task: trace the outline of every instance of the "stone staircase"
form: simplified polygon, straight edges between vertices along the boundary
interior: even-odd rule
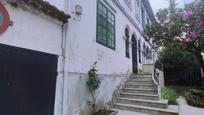
[[[116,99],[116,100],[113,105],[113,108],[116,109],[123,110],[127,110],[139,112],[156,115],[178,115],[178,110],[170,109],[169,109],[167,100],[160,100],[158,91],[157,86],[152,79],[152,74],[140,74],[138,75],[132,75],[129,79],[124,85]]]

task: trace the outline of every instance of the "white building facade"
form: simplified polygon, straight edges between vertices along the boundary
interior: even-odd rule
[[[63,28],[67,25],[67,21],[69,16],[52,5],[48,3],[41,0],[36,1],[36,0],[25,1],[23,0],[0,0],[0,28],[2,29],[3,24],[7,19],[4,14],[8,14],[10,23],[8,29],[4,32],[0,34],[0,47],[1,51],[0,56],[0,66],[1,70],[0,85],[1,92],[0,96],[1,100],[1,105],[0,114],[4,115],[19,114],[24,115],[33,114],[40,115],[51,114],[53,115],[55,110],[55,106],[58,102],[57,98],[58,90],[55,88],[58,87],[58,78],[63,75],[63,44],[65,37]],[[59,15],[52,15],[56,13]]]
[[[155,19],[150,6],[148,0],[92,0],[88,1],[82,0],[69,0],[68,10],[71,17],[68,24],[66,44],[65,51],[65,59],[64,78],[60,81],[64,81],[62,86],[63,90],[62,95],[63,99],[63,115],[88,115],[90,111],[90,108],[87,102],[92,99],[88,89],[86,85],[87,78],[87,74],[94,62],[97,61],[97,67],[98,73],[101,79],[102,79],[102,83],[98,91],[97,104],[102,106],[110,102],[112,98],[113,92],[127,78],[130,74],[135,73],[142,73],[142,65],[148,63],[153,63],[154,59],[153,53],[150,53],[153,51],[149,42],[145,40],[142,34],[143,28],[146,24],[150,24]]]
[[[55,91],[54,109],[52,114],[57,115],[89,115],[91,109],[87,103],[91,100],[91,96],[87,87],[86,83],[88,76],[87,74],[94,62],[97,62],[97,68],[99,76],[102,81],[100,88],[97,92],[97,105],[103,106],[111,101],[113,93],[123,82],[129,76],[134,73],[142,73],[143,64],[154,63],[154,54],[150,42],[145,40],[142,34],[143,28],[146,24],[150,24],[155,20],[148,0],[69,0],[44,0],[57,7],[58,9],[63,11],[71,16],[68,23],[63,23],[64,20],[60,20],[54,19],[33,8],[26,7],[15,7],[6,2],[3,2],[9,13],[13,26],[8,28],[6,32],[0,36],[0,44],[41,52],[56,56],[57,61],[56,70],[56,81],[54,85]]]

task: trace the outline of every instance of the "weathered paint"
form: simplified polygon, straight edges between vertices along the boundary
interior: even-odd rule
[[[144,40],[141,34],[129,19],[120,10],[113,1],[106,0],[102,0],[104,4],[112,10],[116,18],[116,51],[96,43],[96,6],[97,0],[91,0],[88,2],[84,0],[47,0],[52,4],[62,10],[69,13],[72,17],[69,22],[66,39],[65,60],[62,54],[61,44],[62,40],[62,27],[52,19],[35,11],[28,11],[18,8],[10,7],[10,5],[5,4],[11,16],[11,21],[13,21],[14,25],[8,28],[7,32],[1,35],[0,43],[2,43],[23,48],[40,51],[57,55],[59,56],[58,73],[56,89],[55,111],[54,115],[86,115],[89,113],[90,109],[87,103],[91,98],[89,91],[86,85],[87,73],[93,63],[96,61],[98,62],[97,66],[98,72],[102,78],[102,84],[99,90],[99,94],[97,104],[103,105],[111,100],[113,92],[124,80],[128,74],[132,73],[132,59],[125,56],[125,27],[129,26],[131,35],[134,34],[137,36],[137,40],[141,39],[141,51]],[[119,0],[126,12],[132,12],[128,15],[133,19],[138,28],[142,29],[141,23],[135,18],[134,10],[130,11],[126,5],[123,0]],[[75,13],[75,5],[81,5],[83,9],[82,15],[78,17]],[[138,62],[140,70],[143,66]],[[147,47],[150,44],[146,43]],[[104,1],[108,3],[107,5]],[[129,50],[131,51],[131,46]]]
[[[56,7],[61,10],[66,12],[67,9],[66,8],[68,4],[69,0],[45,0],[43,1],[48,1],[48,2]]]
[[[13,26],[10,26],[5,33],[3,33],[0,37],[0,43],[23,48],[28,49],[44,52],[53,54],[58,55],[62,54],[61,53],[61,25],[56,23],[53,21],[48,17],[42,15],[42,14],[34,12],[30,12],[18,7],[13,7],[8,4],[4,4],[8,11],[10,16],[10,20],[13,22]]]
[[[131,33],[130,35],[134,34],[137,36],[137,40],[141,39],[141,43],[144,43],[145,40],[142,36],[133,25],[124,15],[119,9],[112,1],[108,1],[108,2],[117,12],[115,13],[116,21],[116,50],[113,50],[102,45],[97,43],[96,40],[96,8],[97,10],[96,0],[93,0],[89,2],[82,0],[72,0],[74,1],[70,1],[71,6],[69,10],[72,18],[71,18],[69,23],[67,47],[66,51],[68,52],[66,56],[67,58],[66,63],[67,61],[66,65],[71,65],[73,66],[68,66],[65,71],[73,72],[86,73],[89,69],[90,65],[94,63],[94,61],[98,61],[98,65],[99,73],[106,74],[114,74],[125,73],[128,71],[132,71],[132,60],[130,57],[130,59],[125,57],[125,42],[124,38],[125,34],[125,29],[126,25],[128,25],[130,29]],[[83,9],[83,12],[81,16],[77,16],[74,12],[74,6],[78,4],[81,5]],[[141,68],[142,70],[142,65],[138,62],[140,70]],[[141,24],[135,20],[138,24],[141,28]],[[131,51],[131,46],[130,48],[130,53]],[[147,45],[148,47],[148,43],[146,43]],[[142,51],[142,46],[141,49]]]
[[[5,2],[3,2],[4,5],[7,9],[9,13],[11,21],[13,22],[13,25],[8,28],[6,32],[0,35],[0,43],[12,46],[28,49],[47,53],[57,55],[59,56],[57,83],[56,86],[56,90],[55,111],[55,115],[60,115],[61,109],[62,97],[61,99],[62,83],[61,79],[63,75],[63,70],[62,65],[63,67],[62,58],[62,51],[61,47],[62,37],[62,24],[56,20],[37,11],[33,9],[29,9],[29,8],[24,9],[20,7],[13,7],[9,4]]]
[[[125,51],[125,28],[128,26],[130,30],[130,35],[135,34],[138,42],[139,38],[142,44],[141,45],[141,50],[143,50],[143,44],[145,41],[138,29],[142,29],[141,23],[135,17],[135,10],[130,11],[123,0],[118,0],[127,13],[130,18],[126,16],[124,14],[118,6],[113,2],[115,0],[100,0],[115,14],[116,44],[116,50],[111,49],[104,46],[96,42],[96,30],[97,4],[97,0],[89,0],[88,2],[85,0],[73,0],[69,1],[69,6],[68,12],[72,17],[69,21],[67,36],[65,62],[65,74],[63,99],[63,115],[88,115],[91,108],[89,107],[87,101],[91,100],[91,96],[87,88],[86,83],[87,77],[87,73],[90,69],[91,65],[97,60],[97,69],[101,77],[103,77],[101,88],[99,90],[98,103],[103,105],[111,100],[113,92],[125,79],[132,71],[132,57],[131,52],[130,55],[131,58],[126,58]],[[78,16],[75,12],[75,5],[80,5],[83,10],[82,15]],[[142,69],[142,62],[141,64],[138,62],[139,69],[143,70]],[[150,47],[149,43],[145,43],[146,45]],[[132,23],[129,18],[133,19]],[[130,44],[130,52],[132,49]],[[135,24],[133,26],[133,21]],[[135,25],[137,24],[137,29]],[[103,76],[104,73],[106,77]]]
[[[66,93],[64,93],[64,104],[63,115],[89,115],[90,113],[91,108],[88,104],[88,101],[91,101],[91,95],[89,90],[87,86],[86,85],[87,78],[88,78],[86,74],[80,73],[66,73],[65,81],[65,85],[64,90]],[[125,77],[119,76],[117,76],[99,75],[102,82],[99,90],[94,94],[99,96],[97,96],[97,107],[102,107],[109,102],[112,98],[113,91],[118,87],[124,78]]]

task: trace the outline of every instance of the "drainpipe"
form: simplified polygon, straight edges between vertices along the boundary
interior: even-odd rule
[[[61,91],[62,89],[61,93],[62,91],[61,98],[61,115],[63,115],[64,105],[64,96],[65,92],[64,94],[65,90],[64,92],[65,88],[65,65],[66,51],[66,40],[67,34],[66,30],[67,32],[68,23],[64,24],[63,24],[61,28],[62,30],[62,36],[61,49],[62,53],[61,56],[61,60],[60,58],[62,67],[61,69],[63,70],[61,70],[62,74],[62,88]]]
[[[61,102],[62,100],[61,105],[61,115],[63,115],[64,111],[62,111],[67,109],[64,107],[64,103],[65,99],[64,100],[65,96],[64,98],[65,92],[65,70],[66,72],[65,67],[66,66],[68,65],[65,65],[66,54],[67,42],[67,37],[68,23],[64,23],[66,24],[63,24],[61,28],[62,32],[62,40],[61,44],[62,52],[62,66],[63,64],[62,70],[63,68],[62,75],[63,73],[62,78],[62,89],[61,100],[62,98]],[[70,13],[68,12],[69,4],[69,0],[65,0],[64,3],[65,6],[64,7],[65,10],[64,10],[66,14]]]

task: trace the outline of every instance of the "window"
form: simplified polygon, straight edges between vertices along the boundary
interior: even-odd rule
[[[143,7],[141,8],[142,16],[142,26],[145,27],[145,11]]]
[[[129,5],[131,5],[131,0],[125,0],[125,2]]]
[[[147,57],[148,51],[148,45],[146,48],[146,53],[145,53]]]
[[[132,0],[124,0],[129,9],[132,11],[132,5],[131,7],[132,3]]]
[[[147,53],[147,59],[152,59],[152,52],[150,48],[148,46]]]
[[[143,44],[143,62],[145,62],[146,52],[146,47],[144,42]]]
[[[141,63],[141,40],[138,40],[139,53],[139,63]]]
[[[151,19],[147,18],[147,23],[148,27],[150,24],[150,20]]]
[[[146,47],[144,42],[143,47],[143,54],[145,57],[146,53]]]
[[[150,52],[149,47],[147,47],[146,50],[146,55],[147,59],[150,59],[150,54],[151,50]]]
[[[115,17],[113,13],[102,3],[99,1],[98,0],[97,9],[97,37],[96,41],[101,44],[112,49],[115,49]]]
[[[125,41],[125,45],[126,57],[129,58],[130,58],[129,47],[129,29],[127,28],[125,28],[125,39],[126,37]]]
[[[140,4],[139,0],[135,0],[135,11],[136,17],[140,22]]]

